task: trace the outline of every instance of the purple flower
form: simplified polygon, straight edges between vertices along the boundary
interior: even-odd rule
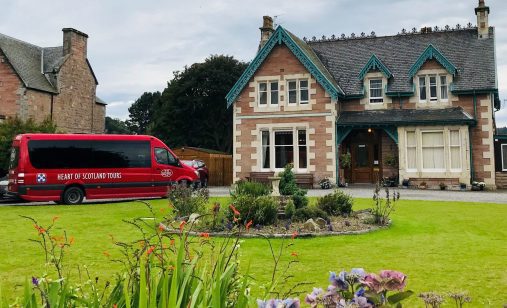
[[[39,286],[39,281],[36,277],[32,277],[32,284],[35,286]]]
[[[400,272],[392,270],[382,270],[380,273],[380,277],[384,280],[385,280],[386,289],[390,291],[397,290],[401,290],[405,287],[407,282],[406,280],[407,276]]]
[[[300,308],[300,303],[299,299],[295,298],[294,299],[288,298],[284,300],[276,299],[272,299],[264,301],[259,299],[257,300],[258,308],[275,308],[279,307],[292,308]]]
[[[305,303],[310,304],[315,304],[317,303],[317,299],[319,296],[319,295],[323,293],[323,292],[322,288],[316,288],[314,287],[312,292],[311,294],[307,294],[305,298]]]
[[[346,273],[347,272],[344,271],[340,272],[338,276],[337,277],[335,272],[330,272],[330,276],[329,280],[332,284],[333,285],[341,289],[342,290],[348,290],[349,286],[349,285],[345,278],[346,278]]]

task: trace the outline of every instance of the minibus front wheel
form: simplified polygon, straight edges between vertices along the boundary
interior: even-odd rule
[[[79,204],[83,201],[84,195],[84,194],[83,190],[79,187],[75,186],[72,186],[67,188],[64,192],[62,196],[62,200],[64,204],[73,205]]]

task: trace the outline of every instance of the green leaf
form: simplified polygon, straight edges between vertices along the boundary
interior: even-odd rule
[[[142,255],[140,258],[140,276],[139,295],[139,299],[138,303],[140,308],[147,308],[148,303],[147,294],[146,269],[146,260]]]
[[[410,290],[408,290],[406,291],[397,293],[387,297],[387,299],[390,304],[394,304],[398,303],[407,298],[411,296],[414,292]]]

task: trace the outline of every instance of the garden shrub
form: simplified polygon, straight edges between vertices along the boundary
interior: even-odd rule
[[[207,188],[201,188],[195,190],[185,185],[177,185],[169,190],[168,194],[168,198],[172,204],[175,210],[177,216],[182,217],[188,216],[194,213],[203,214],[205,211],[208,204],[209,192]]]
[[[314,219],[318,218],[322,218],[326,220],[328,219],[328,217],[327,213],[320,209],[316,207],[311,206],[307,206],[297,209],[296,210],[294,216],[294,220],[301,221],[305,221],[311,218]]]
[[[288,219],[292,219],[296,211],[296,209],[294,203],[292,199],[288,199],[286,204],[285,207],[285,217]]]
[[[252,181],[253,182],[243,180],[239,180],[241,181],[236,182],[235,189],[231,194],[233,198],[238,195],[249,195],[255,197],[263,196],[267,196],[271,194],[271,187],[263,183]]]
[[[251,220],[254,225],[267,225],[272,224],[276,221],[277,215],[277,203],[275,199],[269,196],[264,196],[256,197],[249,195],[239,195],[234,198],[234,206],[240,214],[241,221],[244,223],[248,222]],[[228,216],[229,220],[234,220],[234,213],[229,211]]]
[[[296,208],[297,209],[308,206],[308,199],[306,196],[307,191],[298,187],[295,180],[294,173],[292,172],[293,164],[287,164],[284,170],[279,174],[281,179],[280,180],[279,189],[281,195],[292,196],[293,201]]]
[[[353,198],[349,195],[340,190],[335,190],[334,193],[325,195],[317,200],[317,207],[324,211],[331,216],[346,215],[350,214],[352,210]]]

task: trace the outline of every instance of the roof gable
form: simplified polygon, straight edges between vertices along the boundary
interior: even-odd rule
[[[442,65],[451,75],[455,75],[457,71],[456,66],[451,62],[436,48],[430,43],[428,46],[415,62],[409,71],[409,76],[414,77],[418,71],[427,60],[434,59]]]
[[[374,53],[372,55],[369,60],[363,68],[360,73],[358,77],[362,81],[370,70],[380,70],[387,79],[391,78],[392,77],[392,73],[391,72]]]
[[[304,42],[280,26],[279,25],[270,38],[257,54],[250,64],[243,73],[226,96],[227,108],[235,101],[243,89],[254,75],[257,70],[275,46],[284,43],[305,67],[317,81],[329,94],[335,100],[344,95],[344,93],[323,64],[311,48]]]

